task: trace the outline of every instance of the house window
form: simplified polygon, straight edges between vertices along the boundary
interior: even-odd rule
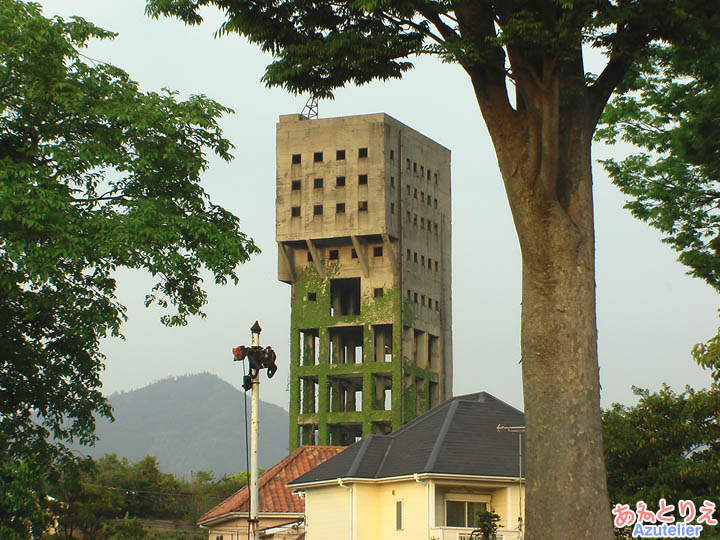
[[[345,151],[344,149],[342,150],[337,150],[336,153],[336,160],[345,160]]]
[[[366,185],[368,182],[368,175],[366,174],[362,174],[358,176],[358,183],[362,185]]]
[[[300,190],[301,188],[301,180],[293,180],[291,186],[292,190]]]
[[[315,178],[314,181],[314,188],[322,188],[323,186],[323,178]]]
[[[403,501],[399,499],[396,503],[396,530],[399,531],[403,530]]]
[[[359,158],[367,158],[368,156],[368,148],[366,147],[362,148],[359,148],[359,150],[358,154]]]
[[[291,160],[292,164],[300,164],[301,162],[301,154],[292,154],[292,158]]]
[[[336,186],[340,187],[345,186],[345,176],[340,176],[336,177]]]
[[[314,205],[313,210],[313,214],[316,215],[322,215],[323,213],[323,206],[321,205]]]
[[[291,209],[291,216],[294,217],[299,217],[300,215],[300,206],[293,206]]]
[[[368,202],[366,201],[359,201],[358,205],[359,211],[367,211],[368,209]]]
[[[480,511],[487,509],[487,503],[478,501],[456,500],[446,500],[446,526],[451,527],[463,527],[467,528],[476,526],[476,514]]]
[[[314,152],[314,162],[322,162],[323,160],[323,152]]]
[[[344,214],[345,212],[345,203],[337,203],[336,206],[336,213],[339,214]]]

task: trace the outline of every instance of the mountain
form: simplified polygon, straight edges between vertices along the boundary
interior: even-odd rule
[[[157,456],[160,470],[189,478],[191,471],[210,470],[218,477],[246,469],[245,422],[244,393],[216,376],[208,373],[198,374],[165,379],[140,389],[113,394],[108,399],[114,410],[115,423],[104,419],[98,420],[96,432],[99,439],[94,447],[77,447],[82,453],[97,457],[111,452],[135,462],[147,455]],[[260,401],[260,414],[259,467],[269,468],[288,454],[288,412],[278,406]],[[250,394],[247,395],[248,437],[250,426]]]

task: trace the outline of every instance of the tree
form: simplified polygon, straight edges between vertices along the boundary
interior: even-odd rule
[[[38,5],[17,0],[0,0],[0,465],[5,471],[42,470],[71,457],[62,442],[76,440],[84,444],[93,442],[94,413],[109,416],[111,411],[99,388],[103,361],[98,342],[106,335],[119,336],[126,309],[116,299],[114,271],[121,267],[147,270],[158,280],[145,302],[175,309],[162,317],[167,325],[183,325],[189,315],[199,315],[206,300],[200,272],[207,268],[217,283],[237,282],[236,266],[260,250],[240,231],[238,218],[210,201],[199,182],[206,167],[208,151],[228,161],[232,145],[223,137],[216,120],[230,110],[200,95],[181,100],[172,92],[141,92],[127,73],[111,65],[86,61],[80,50],[91,39],[110,39],[114,35],[76,16],[69,20],[43,18]]]
[[[716,501],[720,484],[720,391],[716,385],[707,390],[696,391],[688,387],[678,395],[665,386],[658,392],[652,393],[645,389],[633,388],[640,401],[636,406],[628,407],[618,404],[603,412],[603,430],[610,499],[613,504],[628,504],[633,509],[637,501],[645,501],[650,508],[655,508],[660,498],[665,498],[670,505],[682,499],[693,500],[698,509],[705,500]]]
[[[717,1],[675,0],[632,1],[524,0],[517,2],[422,0],[331,2],[224,0],[148,0],[147,9],[151,16],[171,15],[193,25],[202,22],[200,9],[210,4],[223,10],[226,18],[218,33],[239,33],[276,57],[264,74],[264,82],[296,92],[308,91],[331,98],[333,90],[349,83],[363,84],[374,79],[398,78],[411,67],[410,55],[430,54],[460,65],[471,79],[477,100],[494,145],[523,255],[521,343],[527,434],[527,539],[612,538],[602,447],[598,380],[591,155],[591,138],[605,104],[630,68],[645,56],[650,45],[658,40],[673,42],[705,35],[717,38]],[[584,73],[582,45],[598,46],[608,53],[608,63],[597,77]],[[514,99],[507,90],[510,84],[516,89]],[[569,522],[566,516],[583,516]]]

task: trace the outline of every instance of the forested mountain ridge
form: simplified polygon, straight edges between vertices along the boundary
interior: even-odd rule
[[[109,452],[136,462],[148,455],[155,456],[162,471],[189,478],[191,471],[204,470],[213,472],[216,478],[246,469],[245,440],[245,410],[243,402],[244,393],[218,377],[208,373],[192,375],[168,378],[136,390],[113,394],[107,397],[114,411],[115,423],[99,418],[96,431],[99,439],[94,447],[75,447],[82,453],[98,458]],[[268,468],[288,454],[288,413],[282,407],[260,401],[260,467]],[[250,395],[248,394],[248,422],[250,413]]]

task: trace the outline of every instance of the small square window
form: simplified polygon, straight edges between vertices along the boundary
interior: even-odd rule
[[[382,297],[383,295],[383,288],[374,288],[374,297],[377,298]]]
[[[352,259],[356,259],[358,258],[356,250],[354,248],[352,249],[351,250],[351,257]]]
[[[301,188],[301,181],[299,180],[293,180],[291,184],[291,189],[294,190],[300,190]]]
[[[344,149],[342,150],[337,150],[336,153],[336,160],[345,160],[345,151]]]
[[[390,151],[390,160],[394,160],[394,151],[392,148]]]
[[[368,202],[366,201],[359,201],[358,206],[359,211],[367,211],[368,209]]]
[[[315,302],[316,300],[316,293],[314,292],[309,292],[307,296],[307,300],[310,301]]]
[[[345,186],[345,177],[343,176],[339,176],[337,177],[336,178],[336,186],[340,187]]]
[[[373,255],[376,257],[382,257],[383,253],[383,247],[381,246],[375,246],[373,249]]]
[[[358,154],[359,158],[367,158],[368,156],[368,148],[366,147],[362,148],[359,148],[359,150]]]
[[[393,187],[394,189],[395,183],[394,176],[391,176],[390,179],[390,183],[391,187]]]
[[[345,212],[345,203],[337,203],[336,206],[336,213],[339,214],[344,214]]]
[[[368,175],[366,174],[362,174],[358,176],[358,183],[362,185],[366,185],[368,182]]]
[[[300,164],[301,162],[301,154],[292,154],[292,158],[291,160],[292,164]]]
[[[390,205],[390,213],[393,214],[395,213],[395,205],[396,204],[392,203]]]
[[[323,160],[323,152],[314,152],[314,162],[322,162]]]
[[[323,213],[323,205],[314,205],[313,210],[313,214],[316,215],[322,215]]]
[[[315,178],[314,181],[314,188],[322,188],[323,186],[323,178]]]
[[[291,216],[294,217],[299,217],[300,215],[300,206],[293,206],[291,209]]]
[[[339,251],[337,250],[329,250],[329,259],[332,260],[338,260],[339,258]]]

